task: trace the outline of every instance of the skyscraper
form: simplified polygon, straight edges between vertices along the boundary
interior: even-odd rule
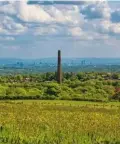
[[[62,72],[61,59],[61,52],[62,51],[58,50],[58,60],[57,73],[57,81],[60,85],[62,82]]]

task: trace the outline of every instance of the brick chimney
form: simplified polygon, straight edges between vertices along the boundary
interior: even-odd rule
[[[62,82],[62,72],[61,59],[61,52],[62,51],[58,50],[58,60],[57,73],[57,81],[60,85]]]

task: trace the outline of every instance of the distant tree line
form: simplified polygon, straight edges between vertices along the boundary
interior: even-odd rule
[[[98,101],[107,101],[120,100],[120,73],[116,73],[96,72],[91,72],[67,73],[69,72],[63,73],[63,82],[61,85],[56,82],[56,73],[48,72],[47,73],[37,74],[22,74],[10,75],[0,76],[0,99],[50,99],[55,100],[53,99],[68,100],[77,100]]]

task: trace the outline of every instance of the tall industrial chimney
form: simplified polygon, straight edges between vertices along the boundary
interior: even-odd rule
[[[58,50],[58,61],[57,74],[57,81],[60,85],[62,82],[62,73],[61,60],[61,52],[62,51]]]

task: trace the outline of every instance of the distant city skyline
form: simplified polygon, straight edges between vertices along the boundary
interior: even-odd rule
[[[29,4],[28,0],[17,1],[13,1],[10,0],[6,1],[0,1],[0,57],[11,58],[17,58],[34,59],[52,57],[57,57],[57,51],[60,49],[62,52],[62,57],[68,58],[70,57],[77,58],[84,57],[82,58],[91,57],[96,57],[102,58],[106,57],[110,58],[115,57],[120,57],[120,1],[101,1],[103,0],[95,1],[94,0],[88,1],[83,1],[78,5],[69,4],[61,5],[56,4],[52,5]]]

